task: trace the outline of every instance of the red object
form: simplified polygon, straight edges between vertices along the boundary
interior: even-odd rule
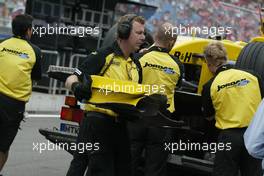
[[[84,116],[84,111],[80,109],[73,108],[67,107],[62,107],[61,112],[61,119],[64,120],[76,122],[80,123],[82,119]]]
[[[69,105],[69,106],[73,107],[77,105],[77,99],[74,97],[70,96],[66,96],[65,99],[65,105]]]

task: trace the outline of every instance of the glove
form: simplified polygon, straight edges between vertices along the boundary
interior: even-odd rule
[[[144,116],[156,116],[158,113],[160,111],[167,108],[167,97],[165,95],[157,94],[153,94],[148,96],[147,96],[141,99],[136,105],[139,110],[142,111],[141,115]]]
[[[82,100],[89,100],[91,96],[92,93],[91,88],[92,80],[89,76],[89,79],[87,79],[83,82],[85,83],[78,82],[74,82],[71,87],[71,89],[74,95],[77,99],[78,101],[82,102]]]
[[[149,96],[152,100],[152,103],[155,103],[159,106],[159,110],[163,112],[164,111],[166,111],[169,106],[169,104],[167,104],[167,97],[165,95],[157,94],[153,94]]]

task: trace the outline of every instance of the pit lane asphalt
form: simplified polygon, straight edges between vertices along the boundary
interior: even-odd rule
[[[48,143],[48,140],[38,132],[38,128],[46,128],[59,127],[60,122],[59,118],[49,117],[51,118],[35,117],[30,118],[26,118],[26,122],[22,122],[21,125],[22,130],[19,130],[14,142],[10,149],[9,158],[3,170],[3,176],[65,176],[71,160],[72,156],[64,150],[60,150],[42,151],[42,153],[34,148],[33,142],[36,146],[36,143]]]
[[[39,128],[47,128],[51,129],[54,127],[59,127],[60,122],[61,122],[57,116],[43,115],[36,114],[29,118],[26,118],[26,122],[21,122],[21,129],[18,133],[13,144],[10,149],[9,158],[3,170],[3,176],[65,176],[73,156],[67,152],[63,150],[46,150],[41,152],[33,147],[38,143],[48,144],[48,140],[38,132]],[[184,170],[180,168],[173,168],[168,169],[168,176],[206,176],[202,174],[192,173],[188,172],[188,170]]]

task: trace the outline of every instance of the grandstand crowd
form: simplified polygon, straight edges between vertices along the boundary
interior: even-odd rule
[[[199,0],[195,1],[189,0],[138,0],[140,2],[159,7],[158,8],[148,21],[147,26],[151,31],[157,26],[167,21],[176,26],[182,25],[188,27],[201,27],[205,26],[210,27],[210,26],[219,27],[232,27],[232,33],[226,36],[227,39],[234,40],[249,41],[253,37],[259,35],[259,16],[258,11],[259,5],[264,0],[225,0],[221,1],[217,0]],[[0,0],[0,26],[11,27],[10,23],[12,16],[24,10],[26,0]],[[144,16],[150,16],[149,12],[147,10],[141,11],[138,6],[119,6],[119,10],[125,13],[131,13],[139,11]],[[198,34],[199,37],[209,37],[202,34]]]
[[[249,41],[253,37],[259,35],[259,4],[264,2],[261,0],[226,0],[222,1],[216,0],[196,0],[198,1],[186,0],[140,0],[140,2],[150,4],[158,7],[156,12],[148,21],[147,25],[150,30],[152,30],[157,26],[158,26],[166,21],[171,22],[174,26],[184,25],[187,27],[201,27],[205,26],[210,27],[210,26],[221,27],[232,27],[232,34],[225,36],[227,39],[234,40]],[[126,9],[126,12],[131,10],[131,12],[136,11],[135,9]],[[209,37],[201,34],[197,36],[204,37]]]

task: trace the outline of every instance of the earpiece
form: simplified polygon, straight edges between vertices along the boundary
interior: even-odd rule
[[[130,35],[130,33],[132,29],[132,22],[135,18],[136,17],[138,16],[136,15],[131,15],[131,17],[130,17],[125,21],[118,25],[117,34],[118,34],[118,38],[123,39],[128,39]]]

